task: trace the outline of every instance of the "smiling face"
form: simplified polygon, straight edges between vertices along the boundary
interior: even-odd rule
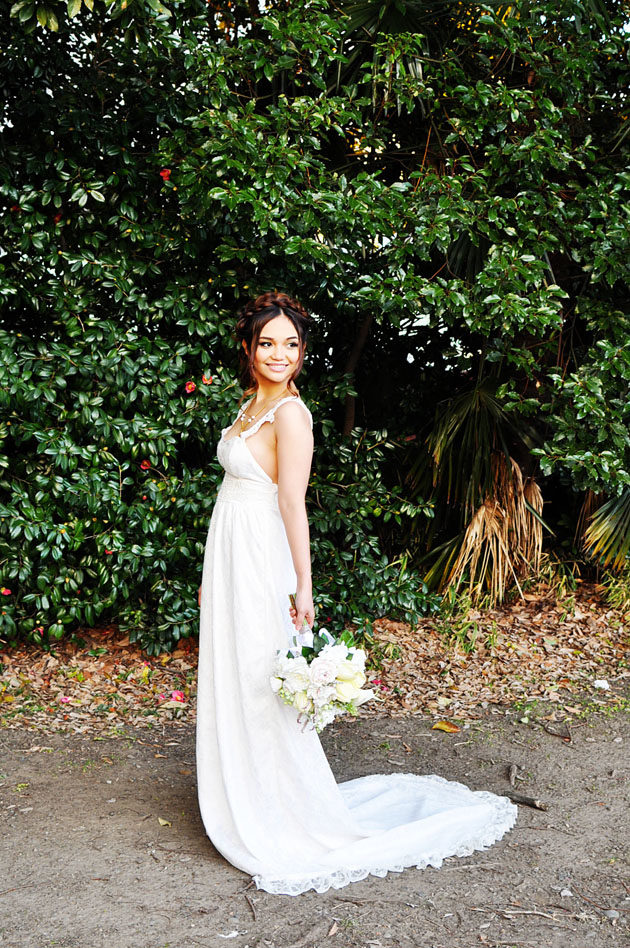
[[[279,315],[268,321],[262,328],[256,344],[252,367],[257,383],[265,382],[280,383],[287,385],[293,376],[301,361],[302,348],[297,329],[291,320],[284,315]]]

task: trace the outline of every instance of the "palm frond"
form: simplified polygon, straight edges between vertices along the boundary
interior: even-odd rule
[[[444,570],[441,588],[458,588],[467,576],[469,595],[474,603],[486,595],[492,605],[502,601],[509,586],[514,582],[521,593],[518,576],[538,570],[542,549],[542,519],[543,499],[540,489],[532,477],[524,481],[521,470],[515,460],[495,451],[492,457],[493,487],[470,520],[450,572]]]
[[[542,493],[534,478],[530,477],[525,482],[523,489],[523,499],[527,514],[527,529],[521,547],[521,555],[530,572],[535,573],[539,571],[542,552],[543,532],[544,522],[541,517],[544,503]]]
[[[446,501],[460,504],[468,511],[474,510],[492,485],[492,454],[498,447],[509,455],[506,434],[510,424],[507,416],[494,394],[494,383],[486,378],[471,390],[456,397],[441,412],[439,407],[434,428],[426,442],[433,461],[433,486],[445,486]]]
[[[507,519],[504,511],[495,500],[487,499],[478,509],[472,518],[465,533],[456,562],[446,580],[444,587],[459,588],[465,576],[468,575],[468,591],[472,601],[478,601],[482,596],[487,595],[492,605],[502,600],[511,577],[517,578],[507,545]]]
[[[587,489],[578,515],[574,537],[574,540],[577,545],[584,545],[584,538],[585,532],[592,517],[596,510],[601,506],[604,501],[604,495],[601,493],[597,493],[591,489]]]
[[[584,544],[586,552],[591,556],[599,560],[602,566],[611,568],[616,571],[622,570],[627,564],[630,551],[630,489],[626,489],[620,496],[612,498],[597,509],[591,517],[590,522],[584,533]]]

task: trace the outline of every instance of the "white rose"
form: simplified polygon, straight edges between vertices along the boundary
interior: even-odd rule
[[[272,691],[277,694],[282,686],[283,684],[283,679],[280,677],[271,677],[270,682]]]
[[[316,706],[320,707],[327,704],[335,697],[336,691],[335,686],[327,685],[328,684],[319,685],[311,683],[307,691],[308,695],[313,701]]]
[[[296,661],[301,661],[301,655],[297,658],[292,656],[288,657],[286,653],[283,652],[278,655],[275,670],[278,677],[286,678],[295,666]]]
[[[294,692],[306,691],[310,681],[308,670],[304,670],[299,668],[293,668],[285,678],[285,687]]]
[[[348,651],[345,645],[336,644],[334,645],[327,645],[323,648],[318,657],[324,657],[338,664],[339,663],[346,660],[347,653]]]
[[[313,660],[310,666],[310,678],[314,685],[323,685],[333,682],[337,676],[337,664],[326,657],[320,655]]]

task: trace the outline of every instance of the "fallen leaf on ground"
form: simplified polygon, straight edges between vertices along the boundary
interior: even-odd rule
[[[440,720],[433,725],[431,729],[438,730],[448,733],[455,733],[460,731],[460,729],[455,723],[444,720]]]

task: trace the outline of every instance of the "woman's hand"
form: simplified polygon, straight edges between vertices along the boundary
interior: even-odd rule
[[[201,595],[202,587],[200,586],[198,590],[198,602],[199,608],[201,605]]]
[[[314,623],[314,608],[311,590],[302,590],[298,589],[295,596],[295,607],[291,607],[290,612],[293,623],[298,632],[302,632],[305,622],[311,630]]]

